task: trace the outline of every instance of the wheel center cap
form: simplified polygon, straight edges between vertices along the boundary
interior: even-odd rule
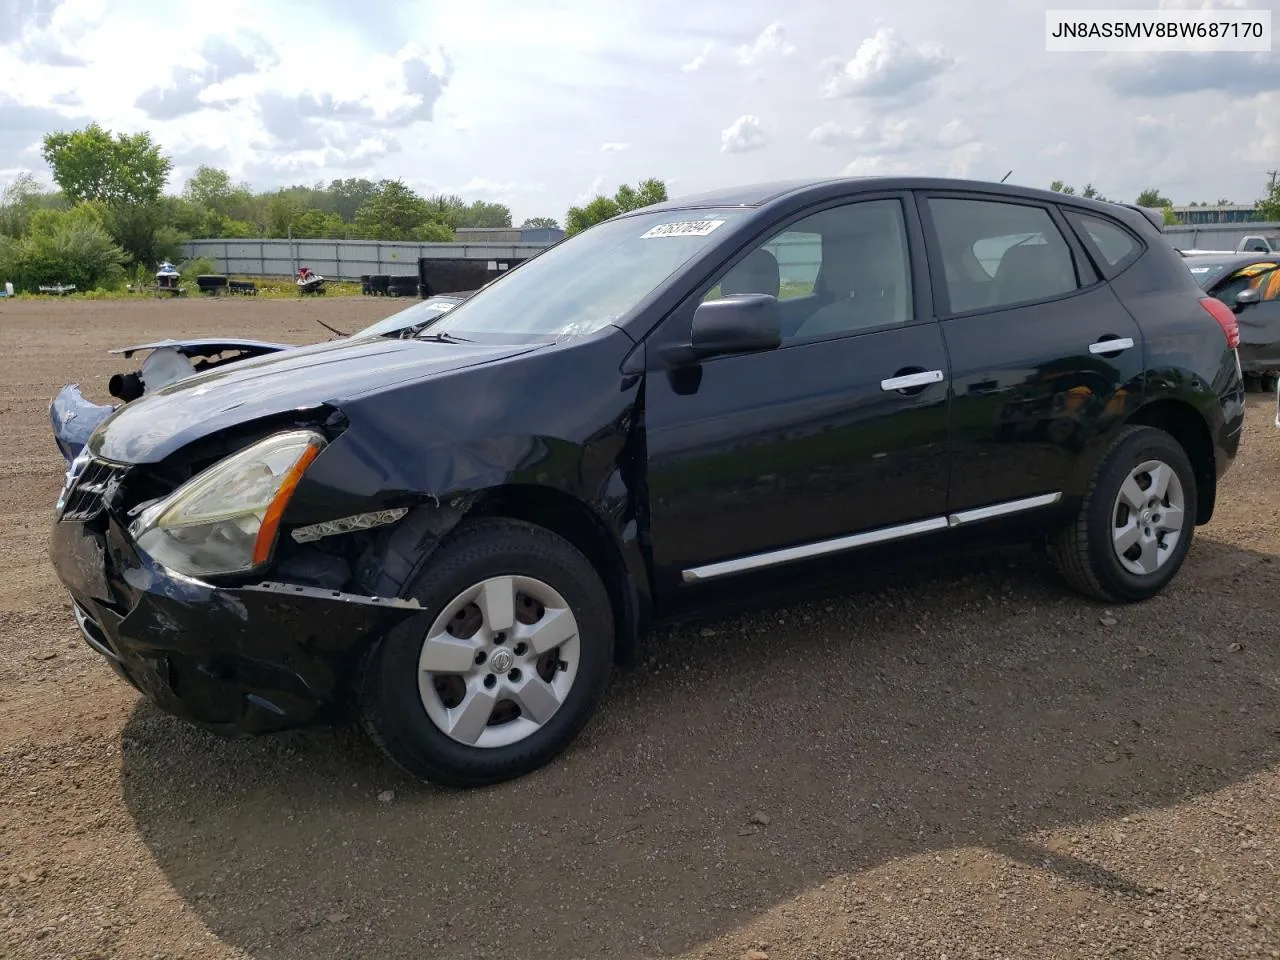
[[[1143,511],[1141,515],[1141,519],[1143,524],[1150,524],[1152,517],[1152,511],[1149,509]]]
[[[505,674],[510,670],[514,662],[513,654],[508,649],[499,649],[494,651],[489,660],[489,665],[492,672],[499,674]]]

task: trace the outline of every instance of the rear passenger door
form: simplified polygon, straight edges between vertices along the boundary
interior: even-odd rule
[[[1092,216],[1075,219],[1104,237],[1114,263],[1103,258],[1096,241],[1079,237],[1057,205],[998,195],[938,192],[920,194],[934,295],[951,366],[951,464],[948,510],[962,521],[1051,507],[1070,486],[1084,449],[1095,444],[1138,402],[1144,367],[1142,333],[1098,270],[1113,275],[1142,253],[1141,240],[1117,223]]]

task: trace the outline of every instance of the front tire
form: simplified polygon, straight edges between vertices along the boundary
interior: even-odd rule
[[[510,519],[488,519],[461,524],[431,555],[426,565],[411,579],[404,594],[421,602],[427,617],[392,631],[374,652],[360,687],[363,727],[390,758],[415,777],[446,786],[467,787],[487,785],[519,777],[549,763],[573,741],[597,709],[612,669],[615,626],[607,592],[593,567],[569,542],[542,527]]]
[[[1050,538],[1049,555],[1068,583],[1083,594],[1110,602],[1136,602],[1148,599],[1164,589],[1179,570],[1190,547],[1197,514],[1197,480],[1185,451],[1171,435],[1155,427],[1126,427],[1113,442],[1099,466],[1073,523]]]

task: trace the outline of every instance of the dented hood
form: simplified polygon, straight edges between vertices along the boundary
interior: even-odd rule
[[[340,408],[349,399],[529,352],[534,346],[435,342],[419,340],[378,339],[357,341],[341,340],[288,350],[223,366],[179,381],[122,406],[95,431],[88,444],[93,455],[119,463],[156,463],[193,441],[233,426],[288,412],[313,410],[329,405]]]

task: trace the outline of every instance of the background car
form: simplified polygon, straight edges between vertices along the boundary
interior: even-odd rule
[[[1280,373],[1280,253],[1251,252],[1225,255],[1202,255],[1183,258],[1193,277],[1205,292],[1226,304],[1235,312],[1240,335],[1239,358],[1248,385],[1268,392],[1275,389]]]
[[[125,404],[150,392],[203,371],[259,356],[296,349],[294,345],[235,338],[196,338],[183,340],[165,340],[119,348],[108,352],[131,358],[137,353],[147,353],[139,371],[113,375],[108,382],[108,392]],[[72,462],[95,427],[118,408],[119,404],[98,404],[85,399],[77,383],[62,388],[51,403],[49,413],[55,442],[67,463]],[[337,336],[353,339],[412,336],[470,296],[471,291],[429,297],[349,335],[328,327]]]

